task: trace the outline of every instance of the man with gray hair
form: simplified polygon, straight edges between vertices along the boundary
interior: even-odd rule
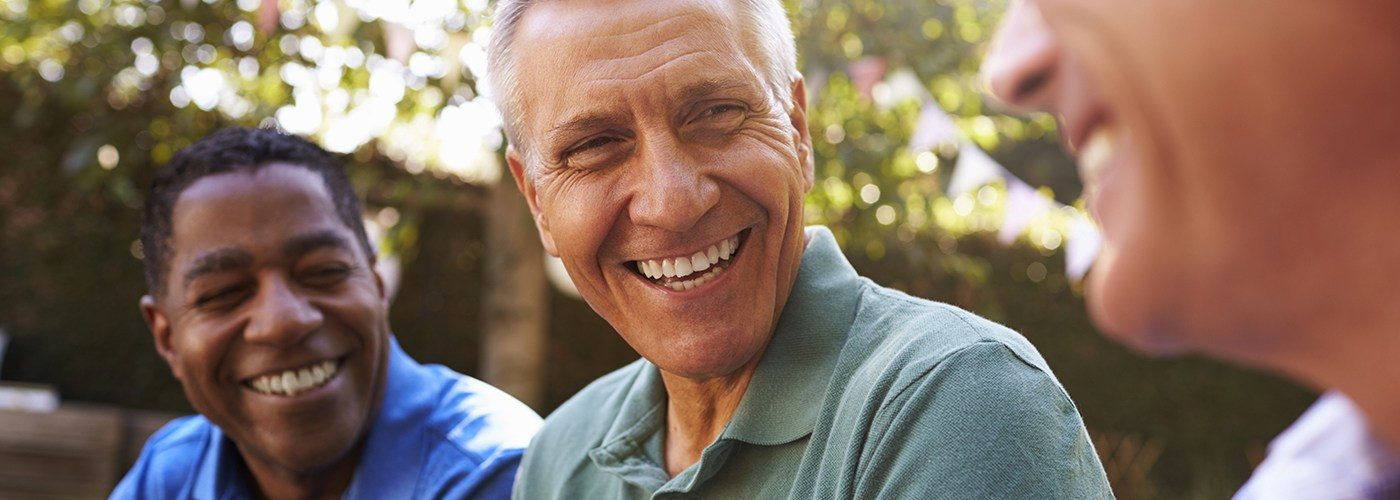
[[[792,32],[778,0],[555,0],[502,0],[498,5],[489,66],[511,144],[506,159],[528,202],[545,248],[561,260],[586,301],[644,358],[596,381],[556,411],[526,453],[515,491],[517,498],[1019,498],[1100,498],[1112,495],[1077,410],[1035,349],[1018,334],[954,307],[910,297],[857,276],[825,227],[803,228],[803,201],[814,177],[803,80],[796,70]]]

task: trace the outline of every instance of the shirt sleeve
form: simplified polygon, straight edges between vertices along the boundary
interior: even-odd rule
[[[109,500],[130,500],[151,497],[152,495],[143,495],[140,486],[142,478],[147,476],[146,470],[149,466],[150,458],[149,459],[150,451],[148,447],[142,451],[138,460],[109,495]]]
[[[1076,408],[1053,376],[1024,360],[1002,343],[982,342],[956,351],[896,395],[879,413],[870,438],[874,443],[856,498],[1113,498],[1107,479]]]
[[[484,457],[470,455],[455,447],[443,446],[433,452],[419,473],[420,480],[412,496],[418,498],[481,499],[485,500],[510,498],[511,490],[514,485],[522,451],[518,448],[501,448]]]
[[[484,465],[478,472],[479,478],[477,485],[470,494],[469,498],[482,500],[507,499],[511,497],[511,493],[515,483],[520,464],[522,450],[512,450],[505,453]]]
[[[171,422],[148,438],[137,460],[109,496],[112,500],[176,498],[178,492],[173,489],[179,486],[168,483],[176,481],[177,471],[165,470],[160,466],[156,448],[171,433],[187,420],[183,418]]]

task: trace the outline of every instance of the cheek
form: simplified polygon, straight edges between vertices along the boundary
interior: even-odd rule
[[[221,424],[227,424],[232,410],[230,391],[235,390],[226,379],[223,370],[234,333],[229,321],[217,321],[201,320],[190,324],[174,326],[172,345],[175,356],[171,363],[172,371],[179,380],[188,401],[196,410]]]
[[[178,376],[188,383],[214,377],[221,364],[222,355],[229,347],[230,339],[234,335],[231,320],[223,320],[200,319],[172,326],[171,343],[174,357],[171,368],[180,372]]]
[[[324,325],[341,325],[355,335],[363,337],[375,337],[382,331],[387,331],[388,319],[388,302],[381,293],[374,277],[367,273],[354,276],[339,288],[315,295],[313,306],[322,312]]]
[[[801,205],[809,184],[803,166],[791,144],[778,139],[771,134],[754,133],[745,135],[735,144],[713,155],[706,161],[720,167],[716,171],[724,183],[734,186],[746,196],[771,211],[787,212]]]
[[[1184,334],[1178,324],[1184,303],[1184,286],[1193,271],[1189,257],[1197,253],[1186,231],[1190,217],[1170,183],[1148,167],[1128,165],[1102,185],[1100,206],[1104,235],[1103,247],[1089,279],[1086,299],[1094,322],[1104,332],[1136,348],[1152,353],[1164,354],[1181,350]]]
[[[571,276],[580,287],[597,289],[602,278],[598,271],[598,255],[599,249],[615,225],[614,221],[624,216],[621,203],[617,201],[616,192],[623,187],[616,179],[607,176],[617,176],[617,172],[594,174],[595,178],[575,181],[557,180],[555,185],[541,191],[541,207],[544,211],[559,256],[566,264]]]

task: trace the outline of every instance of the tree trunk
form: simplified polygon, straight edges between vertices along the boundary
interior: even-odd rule
[[[548,299],[542,247],[525,202],[509,178],[497,182],[492,188],[486,210],[486,226],[485,285],[482,315],[482,373],[483,379],[538,410],[544,403],[544,364],[548,318]]]

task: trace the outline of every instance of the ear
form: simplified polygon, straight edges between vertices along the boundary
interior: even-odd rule
[[[152,335],[157,352],[165,361],[170,368],[175,378],[183,380],[183,373],[182,366],[179,362],[179,355],[172,343],[170,322],[168,317],[160,309],[155,298],[150,295],[145,295],[140,299],[139,306],[143,317]]]
[[[814,182],[814,161],[812,141],[807,121],[807,98],[804,78],[800,73],[794,72],[792,79],[791,90],[792,108],[788,115],[793,129],[793,139],[798,153],[805,182],[804,192],[810,191]]]
[[[534,182],[527,177],[525,162],[514,145],[508,145],[506,153],[506,158],[509,168],[518,188],[526,200],[534,221],[539,232],[541,241],[547,253],[552,256],[559,256],[547,219],[541,211]]]

